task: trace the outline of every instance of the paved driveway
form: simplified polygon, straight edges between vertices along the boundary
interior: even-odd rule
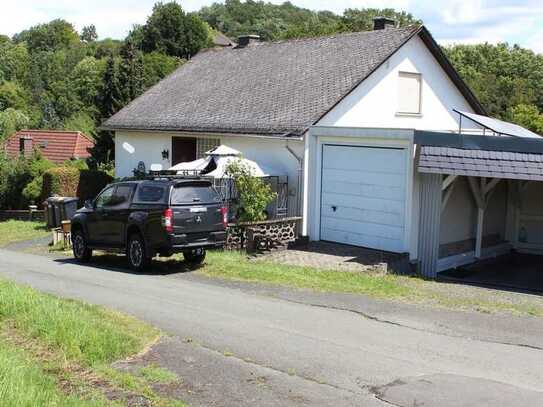
[[[243,406],[291,405],[359,406],[475,406],[543,406],[543,352],[540,348],[505,344],[467,337],[442,334],[382,321],[358,313],[273,298],[232,288],[169,276],[145,276],[81,266],[48,258],[0,250],[0,276],[29,284],[41,290],[112,307],[132,314],[158,326],[173,336],[168,343],[159,345],[157,360],[183,375],[186,382],[198,390],[199,397],[192,392],[185,397],[194,405]]]
[[[507,290],[543,294],[543,256],[539,255],[514,254],[510,256],[505,256],[492,261],[466,266],[455,270],[451,270],[440,273],[440,277],[445,280],[487,287],[497,287]]]

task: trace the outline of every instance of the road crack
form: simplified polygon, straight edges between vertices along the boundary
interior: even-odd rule
[[[314,307],[353,313],[366,319],[376,322],[413,330],[419,332],[429,333],[453,338],[474,340],[486,343],[490,343],[504,345],[521,347],[539,351],[543,351],[543,347],[522,343],[502,341],[498,341],[476,337],[471,336],[457,335],[450,333],[421,328],[377,317],[358,310],[354,310],[349,308],[325,304],[321,304],[294,300],[289,298],[285,298],[281,297],[282,300],[302,305],[308,305]]]

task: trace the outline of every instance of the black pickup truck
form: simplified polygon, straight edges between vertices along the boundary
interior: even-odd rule
[[[200,264],[204,260],[207,248],[223,247],[226,238],[227,210],[223,204],[220,196],[209,181],[201,178],[158,178],[136,181],[120,182],[108,185],[93,201],[87,201],[84,207],[77,211],[72,220],[72,241],[74,257],[83,263],[91,258],[93,249],[122,251],[126,253],[131,268],[137,271],[145,269],[156,254],[168,257],[175,253],[182,252],[186,261],[193,264]]]

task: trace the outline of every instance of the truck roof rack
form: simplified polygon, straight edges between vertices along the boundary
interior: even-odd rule
[[[200,175],[200,171],[192,170],[185,170],[181,171],[171,170],[162,170],[158,171],[150,171],[148,175],[145,176],[145,179],[154,180],[196,180],[205,179]]]

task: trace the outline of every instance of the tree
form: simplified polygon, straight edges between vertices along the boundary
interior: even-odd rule
[[[349,9],[345,10],[342,19],[346,31],[368,31],[373,29],[373,20],[375,17],[382,16],[395,20],[397,25],[401,27],[414,24],[422,24],[421,20],[415,19],[411,14],[404,11],[399,12],[390,8],[382,9],[369,8],[365,9]]]
[[[9,40],[4,42],[0,43],[0,83],[2,80],[17,81],[22,84],[26,84],[28,79],[30,58],[27,48],[25,44],[16,44]]]
[[[144,39],[144,26],[140,24],[134,24],[132,28],[125,39],[125,42],[131,41],[136,47],[137,48],[141,50]]]
[[[118,65],[113,57],[109,57],[106,62],[106,67],[104,72],[102,89],[98,96],[98,107],[102,118],[108,118],[117,112],[123,105],[123,92],[120,86],[119,79]],[[95,137],[96,141],[95,146],[91,151],[93,163],[106,163],[114,159],[114,146],[112,133],[108,131],[99,131]]]
[[[28,127],[30,123],[30,118],[24,113],[22,111],[11,108],[5,109],[7,110],[0,111],[0,143],[8,137],[17,131],[22,129]]]
[[[115,40],[110,38],[106,38],[106,39],[92,43],[91,46],[94,51],[94,57],[98,59],[103,59],[112,56],[114,57],[119,55],[119,52],[123,42],[119,40]]]
[[[507,113],[508,119],[515,123],[520,125],[538,134],[543,135],[543,115],[536,106],[532,105],[524,105],[520,104],[509,109]]]
[[[120,88],[117,63],[113,57],[109,57],[106,62],[106,66],[103,77],[103,85],[101,91],[98,96],[98,103],[100,112],[102,118],[108,118],[117,112],[122,106],[122,92]]]
[[[52,51],[68,47],[80,41],[79,36],[73,26],[73,25],[62,19],[56,19],[44,24],[39,24],[17,34],[13,38],[16,43],[25,42],[30,52],[41,51]]]
[[[155,51],[154,52],[143,54],[144,76],[144,88],[149,88],[171,73],[181,65],[184,63],[184,60],[176,57],[172,57]]]
[[[342,16],[329,11],[315,11],[295,6],[289,2],[277,4],[261,1],[250,0],[243,2],[239,0],[227,0],[223,3],[215,3],[208,7],[203,7],[199,13],[200,17],[213,28],[222,32],[231,38],[235,38],[243,34],[259,34],[263,40],[271,40],[330,35],[338,32],[357,31],[364,31],[373,29],[373,17],[380,15],[395,19],[400,26],[421,22],[414,18],[411,14],[390,9],[347,9]]]
[[[0,85],[0,111],[8,108],[12,108],[20,110],[24,110],[27,108],[28,100],[28,94],[22,86],[15,82],[6,81]]]
[[[96,127],[95,120],[87,113],[80,111],[75,113],[65,120],[62,127],[66,130],[79,131],[93,138],[96,136]]]
[[[131,41],[127,41],[120,50],[121,60],[119,68],[119,83],[122,90],[122,95],[121,104],[124,105],[128,103],[142,93],[144,88],[144,66],[143,57],[141,51],[138,51]]]
[[[84,109],[89,112],[96,112],[96,100],[102,88],[104,73],[106,66],[106,61],[97,59],[94,57],[90,56],[81,60],[70,73],[70,84],[74,92],[82,104]]]
[[[537,54],[530,50],[517,46],[511,46],[505,43],[494,45],[486,43],[471,45],[458,45],[445,48],[447,55],[459,73],[471,88],[491,116],[507,119],[507,112],[511,107],[519,105],[535,105],[539,110],[543,110],[543,55]]]
[[[143,27],[143,34],[142,49],[146,52],[158,51],[169,55],[187,59],[191,57],[204,47],[210,44],[209,33],[203,21],[196,14],[186,14],[178,3],[174,2],[163,3],[159,2],[154,5],[152,13]]]
[[[97,33],[96,28],[92,23],[91,25],[85,26],[82,29],[81,36],[80,34],[80,39],[85,42],[88,43],[96,41],[98,37]]]

